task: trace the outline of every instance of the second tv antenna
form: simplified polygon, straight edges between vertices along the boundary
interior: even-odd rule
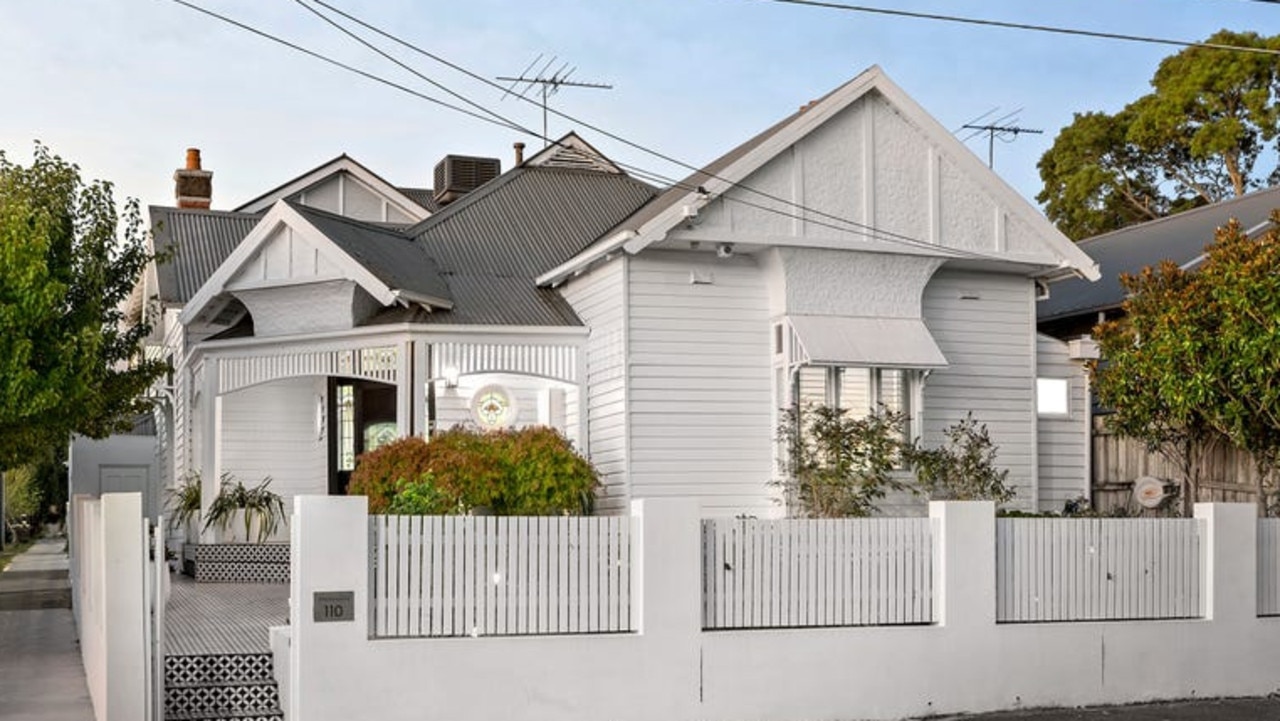
[[[497,76],[497,80],[510,83],[503,96],[504,100],[508,93],[524,99],[534,87],[540,91],[543,120],[542,136],[545,148],[549,143],[547,117],[548,98],[554,95],[563,87],[585,88],[607,90],[611,90],[613,86],[606,84],[570,80],[570,76],[576,71],[577,67],[570,67],[566,61],[553,71],[558,58],[554,56],[542,63],[544,55],[540,53],[519,76]],[[541,68],[534,70],[541,62]]]

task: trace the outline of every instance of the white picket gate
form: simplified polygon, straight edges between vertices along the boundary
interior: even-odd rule
[[[1258,536],[1258,607],[1257,612],[1259,616],[1271,616],[1280,615],[1280,518],[1259,519]]]
[[[1203,616],[1200,533],[1202,522],[1196,519],[1091,519],[997,518],[997,622],[1024,622],[1193,618]]]
[[[628,632],[634,630],[631,602],[632,573],[631,517],[532,517],[370,516],[371,636],[377,638],[444,636],[515,635]]]
[[[927,518],[824,519],[765,520],[724,518],[703,520],[703,628],[712,629],[925,624],[933,622],[931,521]]]

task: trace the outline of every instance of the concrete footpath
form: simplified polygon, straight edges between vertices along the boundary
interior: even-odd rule
[[[95,721],[70,606],[70,592],[65,538],[41,540],[15,559],[0,576],[0,719],[7,721]]]
[[[1217,699],[1119,706],[1067,709],[1048,709],[1013,711],[971,715],[930,717],[931,721],[1280,721],[1280,698],[1273,696],[1261,698]]]

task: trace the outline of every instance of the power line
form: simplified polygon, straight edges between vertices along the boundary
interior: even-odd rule
[[[551,108],[547,111],[558,117],[607,137],[626,146],[708,178],[725,182],[731,186],[773,201],[870,231],[884,236],[895,237],[906,242],[934,246],[924,241],[890,231],[880,229],[818,210],[809,208],[790,200],[730,180],[714,173],[708,173],[704,169],[638,143],[584,120]],[[332,11],[370,31],[482,83],[506,92],[506,88],[490,79],[454,63],[346,12],[324,0],[311,0],[316,4]],[[517,96],[521,100],[537,106],[537,101],[525,97]]]
[[[171,1],[289,48],[293,50],[378,83],[394,88],[418,98],[488,123],[495,124],[510,129],[519,129],[483,116],[417,91],[403,85],[333,59],[256,28],[183,0],[171,0]]]
[[[993,20],[891,9],[818,0],[764,0],[771,2],[854,12],[885,15],[1011,29],[1041,32],[1189,48],[1200,48],[1280,56],[1280,50],[1265,48],[1185,41],[1146,36],[1085,30],[1043,25]],[[1274,3],[1280,0],[1253,0]]]
[[[721,197],[729,201],[816,225],[888,243],[945,252],[955,257],[968,257],[980,259],[992,259],[990,255],[959,249],[943,247],[905,235],[877,228],[802,205],[726,179],[721,179],[732,187],[752,192],[797,210],[832,219],[845,225],[838,225],[740,198]],[[540,138],[537,133],[486,109],[494,118],[487,117],[433,97],[347,64],[340,62],[269,33],[183,0],[171,1],[314,58],[416,97],[487,123]],[[703,188],[686,181],[674,181],[660,174],[620,163],[615,163],[640,175],[661,179],[674,187],[694,192]],[[621,140],[627,144],[663,158],[668,157],[629,141]],[[699,170],[705,177],[719,177]],[[619,137],[605,131],[598,131],[611,137]],[[680,161],[670,159],[677,164],[692,167]],[[319,4],[329,6],[320,0],[314,0]],[[555,113],[563,117],[571,117],[561,113]]]

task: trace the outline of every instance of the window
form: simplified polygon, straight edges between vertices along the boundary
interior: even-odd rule
[[[343,471],[349,471],[354,469],[355,461],[355,427],[354,388],[350,385],[338,385],[336,388],[337,398],[338,470]]]
[[[1039,416],[1069,416],[1069,383],[1067,379],[1051,378],[1037,378],[1036,385],[1037,411]]]
[[[848,411],[856,417],[864,417],[881,405],[894,412],[902,413],[908,417],[908,426],[904,431],[908,439],[919,434],[919,423],[913,405],[913,391],[919,374],[908,370],[884,368],[833,367],[803,366],[798,371],[794,396],[800,408],[820,404],[831,405]]]

